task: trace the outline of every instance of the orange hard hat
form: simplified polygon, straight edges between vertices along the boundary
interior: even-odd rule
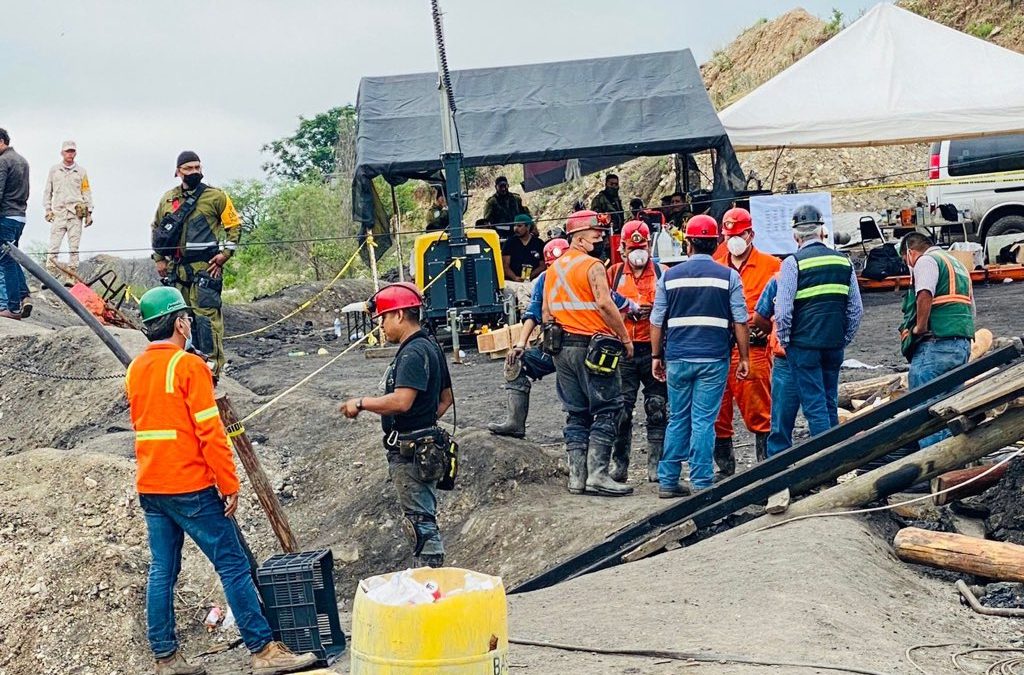
[[[583,210],[572,213],[567,221],[566,228],[566,233],[569,234],[589,229],[605,229],[600,225],[598,214],[590,210]]]
[[[713,217],[702,214],[693,217],[687,222],[685,232],[686,238],[718,238],[718,227],[717,223]]]
[[[558,237],[547,242],[543,248],[543,255],[545,264],[550,265],[564,253],[569,247],[569,243],[564,239]]]
[[[748,230],[752,229],[752,218],[750,213],[745,209],[737,207],[725,212],[722,219],[722,231],[727,236],[732,236],[740,234]]]
[[[625,223],[621,232],[621,240],[626,249],[646,248],[649,244],[650,232],[649,227],[643,222],[639,220],[632,220]]]
[[[368,310],[375,319],[388,312],[422,306],[423,300],[422,292],[415,284],[408,282],[398,282],[384,287],[370,297],[367,303]]]

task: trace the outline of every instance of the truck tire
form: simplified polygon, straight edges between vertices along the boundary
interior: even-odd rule
[[[989,228],[986,234],[986,238],[988,237],[1011,234],[1024,234],[1024,216],[1018,215],[1008,215],[1000,218]]]

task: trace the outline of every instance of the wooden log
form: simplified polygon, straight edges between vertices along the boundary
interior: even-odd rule
[[[925,530],[917,528],[904,528],[897,533],[893,542],[896,554],[902,561],[948,570],[975,575],[988,579],[1012,582],[1024,582],[1024,546],[969,537],[958,534]]]
[[[932,406],[931,412],[945,421],[956,417],[970,414],[976,411],[989,409],[1001,403],[1017,397],[1024,391],[1024,361],[995,374],[980,378],[979,382],[985,385],[971,387],[951,397],[941,400]]]
[[[1012,462],[1008,462],[991,471],[983,477],[966,485],[961,489],[957,489],[942,494],[938,494],[932,499],[936,505],[942,505],[966,497],[980,494],[997,483],[1007,471]],[[931,491],[935,493],[956,487],[978,476],[991,468],[991,464],[952,471],[936,476],[931,482]]]
[[[251,485],[259,501],[265,512],[284,553],[295,553],[300,549],[282,507],[244,429],[233,409],[227,394],[219,396],[216,400],[221,417],[236,452],[248,476]]]
[[[854,409],[853,400],[866,400],[882,391],[883,396],[900,388],[907,389],[907,374],[889,374],[840,384],[838,391],[838,405],[843,408]]]

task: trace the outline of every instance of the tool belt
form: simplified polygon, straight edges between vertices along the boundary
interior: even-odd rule
[[[437,483],[438,489],[449,490],[454,488],[458,470],[458,445],[447,431],[439,427],[435,426],[426,429],[409,432],[401,432],[393,431],[384,438],[384,445],[388,451],[396,454],[400,463],[411,463],[415,466],[419,480],[425,483]]]
[[[602,376],[610,376],[615,374],[620,360],[625,353],[625,349],[623,343],[615,337],[596,333],[589,341],[585,362],[585,366],[594,374]]]
[[[542,351],[553,356],[559,354],[562,348],[566,337],[564,329],[555,322],[543,323],[542,330]]]

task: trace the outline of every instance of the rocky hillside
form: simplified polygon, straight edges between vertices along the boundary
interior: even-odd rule
[[[823,44],[841,28],[834,19],[828,22],[797,8],[772,20],[760,19],[700,67],[713,103],[721,110]],[[782,190],[791,181],[801,188],[852,181],[865,185],[874,181],[857,181],[878,176],[893,176],[913,171],[923,172],[905,178],[920,179],[927,164],[927,145],[818,150],[786,150],[779,158],[775,151],[745,152],[739,157],[744,170],[759,177],[766,187]],[[1024,5],[1021,0],[903,0],[900,5],[921,15],[1011,49],[1024,52]],[[658,204],[658,198],[675,190],[671,158],[642,158],[613,169],[621,176],[623,202],[636,195],[649,204]],[[602,176],[593,174],[575,182],[524,195],[535,216],[556,219],[565,215],[576,198],[588,201],[602,186]],[[911,204],[923,198],[923,190],[895,190],[833,195],[835,211],[877,210]],[[480,216],[485,198],[491,192],[493,177],[505,173],[514,184],[521,175],[520,167],[495,167],[477,174],[467,222]]]

